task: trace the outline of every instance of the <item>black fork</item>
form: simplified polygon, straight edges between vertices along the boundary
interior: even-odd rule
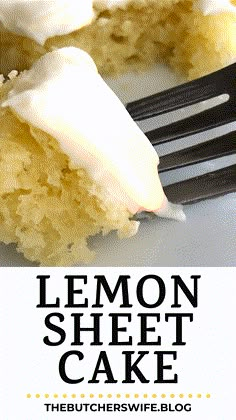
[[[151,96],[129,103],[126,108],[134,120],[138,121],[160,115],[210,99],[219,97],[224,94],[228,95],[228,100],[192,116],[145,133],[154,146],[215,128],[236,121],[236,63],[208,75],[193,81]],[[188,203],[229,193],[236,192],[236,164],[225,168],[167,186],[164,189],[169,199],[176,203]],[[229,133],[205,142],[165,155],[160,158],[159,172],[170,170],[236,153],[236,130]]]

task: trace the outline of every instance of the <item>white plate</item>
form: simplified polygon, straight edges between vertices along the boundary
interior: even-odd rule
[[[131,239],[119,240],[114,233],[105,238],[97,237],[91,240],[91,244],[98,254],[91,266],[234,266],[236,261],[235,253],[236,249],[236,225],[235,214],[236,194],[231,194],[223,197],[198,203],[184,208],[188,220],[184,223],[160,219],[142,222],[138,234]],[[181,82],[166,66],[158,66],[150,72],[140,75],[125,75],[116,80],[108,79],[108,83],[124,103],[159,91],[173,86]],[[168,172],[161,177],[164,185],[193,176],[204,171],[211,171],[227,164],[235,163],[235,157],[227,157],[185,169]],[[236,128],[236,124],[232,124],[222,129],[217,129],[202,135],[193,136],[190,140],[185,139],[159,146],[158,151],[160,155],[187,145],[206,140],[216,132],[218,135]],[[28,262],[20,255],[16,253],[14,245],[6,246],[0,244],[0,266],[30,266],[35,265]],[[171,119],[181,118],[181,112],[143,123],[142,128],[148,130]],[[207,104],[201,104],[190,109],[189,113],[202,110]]]

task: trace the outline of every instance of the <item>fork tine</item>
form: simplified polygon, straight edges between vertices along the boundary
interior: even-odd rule
[[[195,80],[187,84],[187,83],[179,86],[142,99],[131,103],[128,103],[126,107],[132,118],[136,121],[142,120],[162,114],[178,109],[182,107],[192,105],[201,101],[212,98],[218,95],[216,89],[214,85],[209,84],[205,87],[199,86],[199,80]]]
[[[229,101],[221,105],[220,105],[184,119],[170,124],[166,126],[155,129],[145,133],[148,138],[153,145],[164,143],[168,141],[174,140],[211,129],[235,121],[235,109]]]
[[[190,82],[185,83],[178,86],[142,99],[128,103],[126,108],[134,120],[140,120],[152,117],[184,107],[218,96],[221,94],[228,93],[228,88],[232,82],[232,78],[236,71],[236,62],[234,64],[203,77]]]
[[[233,131],[224,135],[202,143],[165,155],[160,157],[160,163],[158,167],[158,171],[162,172],[183,167],[195,163],[203,162],[209,160],[219,157],[230,155],[236,152],[236,131]]]
[[[174,203],[190,204],[202,200],[212,198],[229,193],[236,192],[236,165],[232,165],[227,167],[196,177],[183,181],[166,186],[164,190],[169,200]]]

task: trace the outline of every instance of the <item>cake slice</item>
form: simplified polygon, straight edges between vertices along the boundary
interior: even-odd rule
[[[101,74],[118,74],[133,70],[143,70],[152,64],[160,60],[168,63],[176,70],[190,79],[198,77],[216,70],[233,62],[236,58],[236,0],[93,0],[40,0],[36,2],[32,0],[0,0],[0,21],[2,25],[0,32],[0,45],[1,49],[0,68],[5,74],[13,68],[20,70],[27,68],[40,56],[51,50],[67,46],[73,46],[81,48],[88,52],[94,60]]]
[[[89,237],[100,233],[104,235],[113,230],[117,230],[119,237],[126,237],[136,234],[139,222],[131,219],[133,215],[143,210],[178,219],[184,219],[182,209],[169,204],[164,194],[157,172],[158,156],[146,137],[133,121],[124,107],[100,76],[92,59],[86,52],[73,47],[67,47],[44,55],[30,69],[2,84],[0,92],[0,157],[0,240],[6,243],[16,242],[18,251],[23,252],[25,257],[44,266],[69,265],[80,262],[89,262],[93,255],[87,244]]]

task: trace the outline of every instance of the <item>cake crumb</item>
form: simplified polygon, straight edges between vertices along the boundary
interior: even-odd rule
[[[17,70],[13,70],[8,74],[8,78],[11,80],[12,80],[18,76],[18,71]]]

